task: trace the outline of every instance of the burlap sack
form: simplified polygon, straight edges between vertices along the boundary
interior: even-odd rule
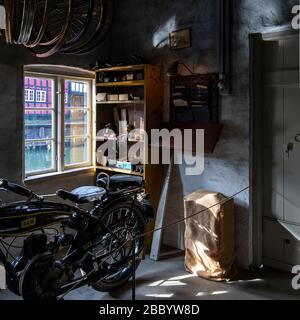
[[[235,254],[234,219],[234,202],[232,199],[228,200],[223,194],[203,190],[199,190],[185,197],[184,201],[185,217],[190,216],[205,209],[210,208],[191,218],[186,220],[185,239],[185,266],[187,270],[193,274],[212,280],[221,281],[230,281],[236,274],[236,269],[234,265]],[[211,208],[215,203],[217,205]]]

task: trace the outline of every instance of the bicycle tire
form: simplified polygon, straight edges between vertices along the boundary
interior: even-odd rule
[[[21,0],[23,1],[12,1],[14,2],[13,6],[14,8],[13,9],[14,15],[13,13],[12,28],[12,43],[14,44],[18,44],[18,41],[21,34],[22,36],[23,30],[21,27],[24,19],[24,11],[23,9],[25,5],[26,0]]]
[[[114,6],[112,0],[104,0],[105,5],[104,14],[104,20],[103,27],[99,34],[97,39],[93,41],[90,46],[88,46],[81,50],[75,53],[77,55],[83,55],[88,54],[96,49],[107,37],[112,28],[114,13]]]
[[[33,48],[29,48],[35,56],[39,58],[45,58],[49,57],[57,52],[63,44],[68,31],[70,27],[71,22],[74,8],[73,4],[74,0],[68,0],[69,5],[68,10],[68,15],[65,24],[63,28],[63,31],[58,40],[52,47],[43,47],[37,46]]]
[[[29,1],[30,5],[30,8],[27,16],[26,27],[22,44],[26,44],[29,42],[30,38],[33,28],[35,22],[35,18],[37,7],[37,0],[31,0]]]
[[[58,41],[60,40],[63,35],[64,37],[64,28],[63,28],[65,20],[68,19],[68,11],[67,7],[63,8],[68,4],[68,8],[69,8],[70,2],[69,0],[65,0],[64,3],[60,3],[57,5],[56,1],[49,1],[48,4],[49,4],[48,19],[46,27],[42,38],[39,42],[38,45],[47,47],[53,45]],[[54,32],[54,34],[52,34],[53,30],[49,30],[47,29],[53,27],[53,25],[51,19],[53,17],[58,22],[58,26],[59,30]],[[66,11],[64,16],[63,14],[62,19],[58,19],[57,14],[58,9],[59,9],[59,5],[60,5],[64,6],[62,8],[67,10],[59,10],[61,11]]]
[[[4,4],[6,17],[6,23],[5,36],[5,40],[7,44],[11,44],[13,43],[12,34],[12,27],[13,13],[14,15],[13,8],[14,10],[13,0],[4,0]]]
[[[33,48],[38,45],[42,38],[44,34],[45,30],[47,26],[48,12],[48,0],[44,0],[44,5],[43,10],[41,10],[43,13],[42,19],[40,24],[37,30],[36,34],[32,40],[30,38],[29,41],[24,45],[29,48]],[[38,8],[38,5],[37,6]],[[31,35],[32,37],[32,34]]]
[[[94,4],[95,0],[87,0],[88,6],[86,14],[86,18],[81,23],[83,26],[79,32],[69,39],[67,38],[71,35],[67,35],[65,42],[61,49],[66,48],[66,49],[71,48],[78,42],[79,42],[81,38],[87,31],[89,27],[92,20],[93,14]],[[77,25],[78,28],[79,18],[76,18],[76,15],[80,8],[78,8],[75,5],[74,10],[75,14],[73,16],[73,20],[71,23],[71,25],[68,33],[71,34],[73,26],[74,27]],[[82,2],[80,0],[79,4]]]
[[[17,41],[15,42],[18,44],[25,44],[29,41],[33,26],[36,8],[36,0],[24,0],[23,6],[22,19],[19,36]]]
[[[77,52],[78,51],[82,50],[91,43],[93,42],[93,41],[96,37],[103,24],[104,13],[103,4],[103,0],[96,0],[95,2],[94,11],[95,21],[95,28],[92,27],[94,27],[92,22],[91,20],[90,27],[92,28],[90,36],[87,29],[85,36],[87,36],[87,39],[82,38],[80,43],[80,41],[74,45],[70,48],[63,48],[59,51],[62,53],[69,54],[73,54]]]

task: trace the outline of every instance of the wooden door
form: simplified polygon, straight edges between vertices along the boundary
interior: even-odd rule
[[[262,106],[264,130],[262,139],[263,147],[263,184],[263,263],[281,269],[290,270],[294,264],[300,264],[300,98],[299,75],[299,38],[295,36],[287,39],[275,41],[266,41],[262,47],[263,75]]]

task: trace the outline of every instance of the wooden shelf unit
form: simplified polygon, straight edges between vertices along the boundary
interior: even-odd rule
[[[143,129],[150,135],[152,129],[158,129],[161,123],[163,108],[163,88],[160,68],[147,64],[126,66],[96,69],[96,93],[119,94],[131,94],[134,96],[139,96],[141,100],[119,101],[109,101],[97,102],[96,115],[96,132],[104,128],[106,124],[111,123],[116,127],[113,113],[122,109],[126,109],[128,124],[133,124],[135,128],[139,128]],[[96,172],[104,171],[111,175],[114,174],[126,174],[138,176],[142,176],[146,182],[146,192],[150,194],[151,204],[156,212],[158,206],[163,178],[163,166],[159,165],[143,164],[143,173],[130,171],[122,169],[104,166],[101,162],[96,164]],[[134,78],[139,73],[140,80],[107,82],[102,82],[104,76],[110,79],[123,78],[127,74],[134,74]],[[153,235],[149,235],[146,240],[146,246],[148,252],[150,248]],[[99,141],[95,136],[96,144],[96,153],[98,148],[104,141]],[[148,231],[154,228],[154,222],[148,226]],[[140,74],[143,74],[143,80],[140,79]],[[148,146],[145,146],[145,150],[147,150]],[[99,77],[102,77],[100,82]],[[120,120],[121,116],[119,112]]]

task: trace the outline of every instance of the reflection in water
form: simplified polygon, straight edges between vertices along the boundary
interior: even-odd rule
[[[33,144],[29,145],[26,142],[25,151],[25,172],[41,171],[54,169],[54,162],[53,155],[54,155],[52,143],[45,142],[43,145]],[[71,165],[75,163],[83,163],[88,161],[88,142],[86,138],[84,141],[70,141],[66,142],[65,147],[65,166]]]

